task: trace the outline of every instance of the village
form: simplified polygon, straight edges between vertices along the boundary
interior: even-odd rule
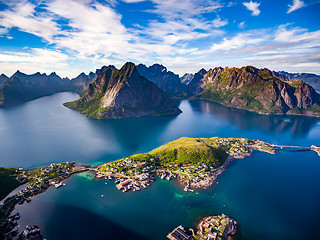
[[[174,160],[170,162],[164,162],[153,156],[146,154],[140,159],[132,159],[129,157],[116,161],[104,164],[97,168],[96,178],[101,179],[103,178],[107,180],[115,179],[117,189],[126,192],[130,190],[134,191],[138,191],[142,188],[147,188],[155,180],[156,176],[169,180],[177,178],[179,182],[183,185],[185,191],[193,191],[193,188],[206,188],[212,185],[218,176],[222,173],[233,158],[243,158],[250,155],[252,151],[251,149],[256,149],[262,151],[273,152],[274,150],[271,145],[257,140],[250,140],[243,138],[215,138],[214,140],[209,139],[219,146],[226,152],[228,157],[224,161],[223,165],[216,168],[206,162],[184,163],[176,163]],[[205,139],[198,139],[198,141],[206,144]]]
[[[25,184],[25,188],[16,193],[11,196],[8,196],[0,207],[0,229],[5,237],[9,239],[17,234],[19,226],[16,221],[20,218],[19,212],[12,216],[10,216],[11,212],[15,209],[16,204],[22,204],[25,202],[29,203],[31,201],[30,197],[37,195],[45,191],[51,186],[55,186],[55,188],[59,188],[65,185],[64,180],[73,174],[79,172],[88,170],[88,166],[80,165],[76,165],[73,161],[73,163],[66,162],[68,163],[54,164],[54,163],[49,166],[45,167],[27,170],[19,169],[16,170],[17,174],[16,180],[20,182],[21,184]],[[29,233],[29,229],[25,229],[24,233]],[[31,228],[29,228],[33,230],[31,232],[35,230]]]

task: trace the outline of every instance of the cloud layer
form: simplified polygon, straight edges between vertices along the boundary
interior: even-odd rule
[[[264,9],[260,3],[251,1],[238,4],[228,2],[209,0],[201,0],[197,1],[189,0],[153,0],[149,1],[137,0],[106,0],[102,1],[88,0],[56,0],[26,1],[3,1],[8,6],[0,12],[0,39],[7,39],[8,44],[1,44],[0,67],[6,72],[14,71],[19,68],[28,72],[37,71],[54,71],[72,77],[79,72],[92,70],[107,64],[113,64],[119,67],[126,61],[149,64],[157,62],[164,64],[177,73],[194,72],[202,67],[218,65],[240,66],[247,64],[273,68],[281,70],[288,70],[296,66],[303,70],[314,71],[319,63],[319,32],[301,28],[285,22],[278,25],[252,29],[250,19],[245,19],[238,11],[245,11],[244,6],[252,12],[251,16],[258,16]],[[26,43],[25,48],[10,46],[10,41],[14,41],[19,36],[15,33],[27,33],[37,37],[34,44],[30,42]],[[291,12],[303,6],[303,2],[299,0],[294,0],[287,13]],[[124,3],[126,11],[121,10],[120,5],[123,9]],[[223,11],[235,11],[228,14]],[[290,58],[295,59],[294,65]]]

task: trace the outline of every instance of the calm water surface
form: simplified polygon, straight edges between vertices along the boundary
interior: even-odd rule
[[[113,182],[95,181],[90,173],[84,173],[74,176],[67,180],[67,186],[59,189],[50,188],[45,194],[34,197],[32,203],[17,207],[22,216],[19,224],[38,224],[47,239],[165,239],[166,234],[176,226],[182,224],[186,227],[193,227],[195,221],[204,215],[226,213],[240,222],[239,239],[307,239],[320,237],[319,225],[320,221],[320,158],[313,152],[280,152],[276,155],[256,152],[252,156],[245,159],[233,161],[227,170],[219,179],[217,184],[208,190],[195,193],[187,193],[180,189],[174,181],[157,180],[150,188],[139,192],[130,192],[125,194],[116,190]],[[312,144],[320,145],[320,122],[317,118],[301,117],[266,116],[225,107],[218,104],[198,101],[176,101],[183,113],[178,116],[174,116],[113,120],[97,120],[89,119],[75,111],[63,107],[62,103],[79,98],[76,94],[62,93],[33,101],[18,107],[0,110],[0,148],[1,154],[0,165],[10,167],[23,167],[27,168],[47,165],[54,162],[76,161],[82,163],[98,163],[110,161],[139,152],[145,152],[182,136],[199,137],[244,137],[263,140],[272,143],[307,146]]]

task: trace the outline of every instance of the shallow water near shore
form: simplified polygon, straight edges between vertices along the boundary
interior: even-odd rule
[[[20,225],[35,224],[40,226],[46,239],[95,239],[99,238],[118,239],[163,239],[175,227],[182,224],[187,228],[194,227],[196,220],[205,215],[226,213],[240,222],[239,239],[309,239],[320,235],[317,225],[320,218],[320,173],[320,158],[315,152],[288,152],[280,151],[275,155],[254,151],[253,156],[232,161],[228,168],[218,179],[218,183],[209,189],[192,192],[184,192],[176,182],[157,179],[151,187],[137,192],[122,193],[116,189],[113,181],[93,180],[91,173],[83,173],[73,176],[66,181],[67,185],[58,189],[51,188],[46,192],[33,198],[31,203],[16,207],[21,214]],[[104,120],[89,119],[75,111],[63,107],[61,103],[77,99],[78,95],[70,93],[62,93],[33,101],[18,107],[0,110],[0,137],[1,166],[30,168],[47,165],[54,162],[76,161],[80,163],[92,163],[97,164],[114,160],[137,153],[149,151],[165,143],[183,136],[196,137],[243,137],[263,140],[270,143],[301,146],[320,145],[320,122],[318,118],[291,116],[266,116],[202,101],[176,101],[183,113],[177,116],[151,117],[132,119]]]

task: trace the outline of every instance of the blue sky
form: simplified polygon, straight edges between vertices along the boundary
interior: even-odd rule
[[[10,76],[18,69],[26,73],[43,72],[49,73],[55,71],[62,76],[74,77],[83,71],[87,73],[102,66],[112,64],[120,68],[127,61],[146,64],[161,63],[180,75],[186,72],[196,72],[202,68],[208,69],[218,66],[240,67],[246,65],[251,65],[261,68],[267,67],[273,70],[285,70],[291,72],[308,72],[320,74],[320,0],[266,0],[254,1],[178,0],[34,0],[26,1],[2,0],[0,4],[0,71]]]

